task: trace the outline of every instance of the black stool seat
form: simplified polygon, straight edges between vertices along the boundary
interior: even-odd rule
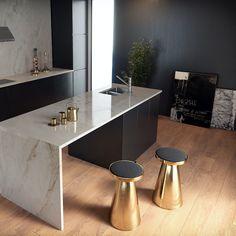
[[[121,161],[117,161],[111,164],[109,168],[112,174],[118,177],[122,178],[126,178],[133,179],[139,177],[143,175],[143,170],[142,166],[132,161],[126,160],[119,160]]]
[[[156,150],[156,156],[157,156],[161,159],[167,161],[175,163],[176,162],[182,162],[187,160],[188,156],[182,151],[175,148],[167,147],[162,147]]]

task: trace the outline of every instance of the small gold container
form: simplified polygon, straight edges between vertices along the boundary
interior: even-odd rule
[[[51,118],[51,125],[57,125],[57,119],[55,118]]]
[[[67,123],[67,118],[65,117],[64,116],[61,120],[61,124],[64,125],[68,124]]]
[[[58,125],[57,118],[53,117],[52,119],[51,117],[51,120],[49,124],[47,125],[52,126],[57,126]]]
[[[59,119],[61,123],[63,119],[66,118],[66,113],[62,111],[60,112],[59,113]]]

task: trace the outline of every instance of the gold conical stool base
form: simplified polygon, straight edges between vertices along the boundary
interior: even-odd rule
[[[140,224],[141,220],[138,202],[138,199],[134,182],[127,182],[120,180],[122,179],[117,179],[116,182],[116,188],[115,193],[112,204],[111,211],[110,220],[112,225],[117,229],[127,231],[132,230],[138,226]]]
[[[183,203],[182,199],[181,186],[179,172],[178,165],[172,165],[166,164],[163,160],[161,167],[157,181],[154,193],[153,194],[153,202],[159,206],[160,207],[166,209],[175,209],[181,207]]]

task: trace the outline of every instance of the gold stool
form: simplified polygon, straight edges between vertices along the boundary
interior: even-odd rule
[[[175,148],[164,147],[156,150],[156,157],[160,158],[162,163],[158,178],[157,180],[155,189],[153,195],[153,202],[162,208],[172,210],[170,209],[175,209],[181,207],[183,203],[182,198],[181,185],[179,171],[179,166],[184,164],[188,157],[185,153]]]
[[[119,230],[123,230],[127,231],[131,230],[135,228],[140,224],[141,220],[137,194],[136,191],[135,182],[139,180],[143,177],[143,167],[135,162],[127,160],[121,160],[115,162],[111,164],[109,168],[112,174],[116,179],[116,188],[112,203],[111,209],[110,220],[112,225]]]

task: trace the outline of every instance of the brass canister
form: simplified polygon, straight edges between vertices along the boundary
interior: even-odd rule
[[[47,125],[52,126],[57,126],[58,124],[57,119],[58,118],[54,117],[52,119],[51,117],[50,123]]]
[[[78,114],[79,108],[77,108],[73,106],[68,106],[67,109],[67,120],[71,122],[76,122],[78,119]]]
[[[62,125],[66,125],[67,123],[67,118],[65,117],[66,118],[62,118],[61,123]]]
[[[59,113],[59,118],[61,124],[62,122],[62,120],[66,118],[66,113],[62,111],[60,112]]]

